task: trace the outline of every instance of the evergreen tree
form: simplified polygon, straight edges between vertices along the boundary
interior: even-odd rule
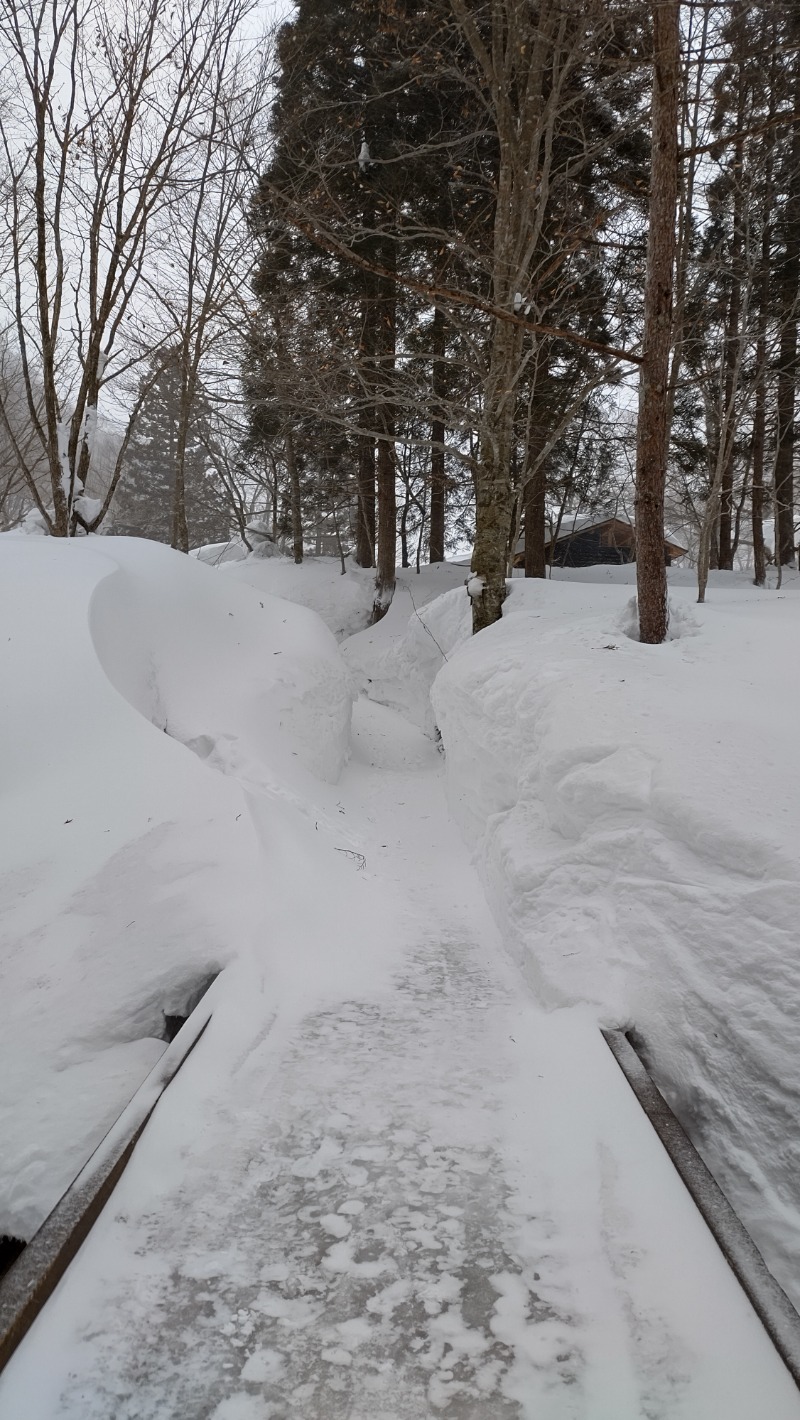
[[[173,493],[181,394],[180,374],[174,363],[167,363],[144,378],[151,384],[145,396],[125,454],[122,476],[115,496],[112,512],[114,531],[119,534],[143,537],[170,544],[173,532]],[[228,497],[216,478],[207,451],[210,429],[208,410],[197,400],[190,421],[185,465],[187,518],[191,547],[228,539],[232,518]]]
[[[630,214],[613,231],[608,259],[601,237],[614,210],[641,200],[643,158],[641,68],[629,61],[642,46],[640,15],[629,7],[571,6],[508,7],[506,32],[502,16],[413,0],[363,0],[354,4],[300,0],[295,19],[280,32],[274,157],[254,205],[254,227],[260,238],[258,351],[247,374],[253,409],[265,396],[284,447],[288,420],[295,440],[311,414],[342,430],[350,445],[357,502],[357,560],[367,566],[374,560],[376,474],[378,498],[377,615],[385,606],[393,584],[397,528],[395,493],[427,442],[424,496],[431,558],[443,557],[448,495],[462,481],[477,492],[479,558],[491,557],[495,585],[478,626],[499,615],[515,497],[523,497],[543,548],[542,446],[530,461],[531,410],[548,446],[557,441],[581,390],[591,391],[605,367],[603,351],[618,336],[622,245],[631,242]],[[276,323],[293,328],[290,378],[275,383]],[[508,84],[493,85],[484,42],[496,42],[508,68]],[[410,500],[407,493],[400,518],[407,556]],[[566,340],[542,335],[542,326],[564,328]]]
[[[262,311],[247,384],[254,411],[274,379],[275,341],[264,333],[278,315],[285,330],[288,304],[293,328],[307,327],[306,353],[317,352],[311,379],[293,380],[295,394],[282,404],[297,429],[313,410],[319,418],[319,393],[327,394],[326,412],[350,442],[357,508],[356,556],[361,565],[373,565],[376,545],[376,477],[381,534],[377,539],[378,580],[376,615],[386,606],[393,585],[396,544],[397,449],[428,440],[427,482],[431,485],[431,556],[443,556],[446,493],[445,436],[449,406],[445,354],[453,335],[442,304],[428,320],[430,304],[419,291],[451,277],[459,261],[446,237],[491,204],[482,164],[465,160],[485,143],[477,113],[442,51],[432,60],[432,37],[441,27],[441,16],[412,3],[389,5],[383,0],[320,7],[317,0],[301,0],[295,20],[280,33],[281,72],[274,121],[277,150],[254,207],[254,226],[262,245],[256,289]],[[327,390],[320,391],[320,372],[327,374]]]

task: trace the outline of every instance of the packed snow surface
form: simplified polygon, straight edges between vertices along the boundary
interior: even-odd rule
[[[601,719],[606,670],[587,699],[590,667],[623,663],[622,676],[647,686],[648,650],[614,632],[614,652],[590,639],[624,615],[629,587],[514,589],[502,626],[470,642],[464,569],[435,569],[401,587],[386,618],[346,643],[347,667],[315,614],[166,549],[112,539],[67,545],[22,538],[0,540],[0,562],[9,594],[3,703],[8,754],[5,1015],[11,1042],[0,1088],[25,1172],[16,1207],[34,1223],[48,1188],[59,1193],[59,1148],[86,1148],[112,1112],[108,1051],[135,1047],[149,1058],[126,1062],[127,1089],[147,1067],[167,999],[217,967],[211,1026],[158,1107],[101,1219],[0,1381],[0,1420],[420,1420],[423,1415],[475,1420],[800,1420],[799,1395],[695,1211],[598,1032],[597,1020],[630,1005],[626,971],[586,959],[586,989],[535,953],[497,835],[517,806],[536,719],[526,713],[528,682],[544,678],[535,647],[546,632],[557,669],[567,626],[584,727]],[[494,918],[444,798],[444,767],[422,702],[441,665],[433,700],[446,745],[450,794],[491,894]],[[609,832],[646,798],[638,760],[600,781],[601,796],[621,779]],[[702,645],[710,609],[698,617],[699,631],[662,649],[661,693],[685,652]],[[570,853],[583,830],[580,780],[554,829]],[[579,909],[594,882],[575,859],[575,949],[589,957]],[[0,1200],[16,1186],[4,1152]],[[348,744],[353,678],[360,688]],[[682,1011],[672,1032],[688,1034]]]
[[[514,581],[501,623],[463,645],[440,672],[433,688],[434,713],[445,744],[450,806],[474,850],[499,927],[539,999],[549,1007],[591,1002],[601,1023],[636,1027],[659,1082],[753,1233],[777,1277],[800,1304],[800,1066],[796,1049],[800,1021],[800,972],[796,944],[800,899],[800,796],[793,790],[800,768],[796,715],[800,605],[796,573],[781,592],[757,589],[733,574],[715,574],[706,605],[698,606],[686,571],[672,576],[671,642],[656,648],[631,640],[630,569],[595,569],[577,581]],[[432,629],[451,614],[437,603],[429,612]]]

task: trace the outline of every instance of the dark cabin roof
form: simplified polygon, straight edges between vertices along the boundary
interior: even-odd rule
[[[568,527],[563,524],[555,541],[557,545],[574,537],[578,534],[589,531],[607,533],[613,536],[614,542],[621,547],[635,540],[635,527],[628,519],[605,515],[571,519]],[[682,556],[688,550],[677,544],[670,536],[665,536],[665,548],[672,557]],[[549,547],[552,541],[551,537],[545,539],[545,547]]]
[[[612,544],[619,547],[630,546],[635,537],[635,527],[628,519],[614,514],[601,513],[591,514],[565,515],[554,544],[560,546],[587,532],[593,532],[607,536]],[[685,555],[687,549],[679,545],[669,534],[665,539],[665,551],[672,559]],[[515,552],[515,557],[524,552],[525,541],[524,530],[519,538]],[[550,535],[545,538],[545,552],[549,550],[554,538]]]
[[[635,528],[629,519],[616,514],[600,513],[568,513],[561,523],[555,543],[565,542],[577,536],[579,532],[614,532],[615,538],[622,545],[632,540],[635,534]],[[684,557],[686,550],[669,534],[664,539],[665,547],[671,557]],[[524,552],[524,529],[517,543],[516,552]],[[544,547],[549,547],[554,538],[549,535],[544,539]]]

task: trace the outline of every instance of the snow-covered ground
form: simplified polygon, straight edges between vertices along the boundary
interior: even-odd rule
[[[751,1052],[738,1064],[742,1134],[754,1101],[744,1072],[755,1071],[776,1140],[777,1050],[791,1092],[786,1035],[793,1007],[787,956],[763,1055],[755,1047],[780,949],[791,827],[777,875],[779,825],[745,809],[767,757],[763,744],[734,780],[731,815],[714,787],[765,703],[784,752],[784,725],[761,695],[747,652],[733,666],[730,647],[752,641],[755,668],[793,635],[794,598],[715,590],[696,631],[657,651],[629,641],[618,628],[631,590],[618,584],[515,584],[502,625],[470,641],[463,567],[406,574],[387,618],[337,647],[315,615],[197,561],[126,539],[77,543],[0,539],[6,613],[4,860],[6,864],[3,1101],[19,1163],[0,1176],[0,1197],[16,1227],[31,1226],[74,1168],[58,1150],[86,1151],[163,1045],[155,1040],[167,999],[219,966],[210,1030],[161,1102],[110,1205],[0,1382],[0,1420],[340,1420],[482,1420],[799,1419],[800,1400],[603,1044],[597,1020],[636,1018],[664,1075],[676,1064],[723,1102],[737,1098],[737,1078],[713,1082],[709,1018],[729,998],[728,1031]],[[758,900],[777,904],[763,955],[744,958]],[[445,773],[452,807],[484,877],[494,916],[444,801]],[[721,903],[730,878],[732,950],[722,951]],[[433,697],[447,758],[436,751],[427,690],[441,666]],[[684,941],[684,899],[695,904],[697,931]],[[708,725],[727,713],[715,759]],[[354,681],[352,758],[344,765]],[[328,625],[341,622],[331,581]],[[111,1050],[131,1056],[114,1077]]]
[[[787,571],[781,588],[755,589],[748,574],[712,573],[705,606],[697,606],[695,573],[679,567],[670,571],[671,642],[660,648],[632,641],[635,566],[559,570],[546,582],[514,579],[501,624],[473,640],[462,569],[452,568],[454,589],[410,618],[404,632],[384,623],[351,639],[342,650],[362,689],[443,737],[451,811],[471,846],[496,920],[538,999],[550,1009],[582,1002],[592,1005],[599,1024],[635,1026],[662,1087],[754,1235],[779,1281],[800,1305],[800,1073],[795,1044],[800,1015],[800,979],[795,942],[800,903],[800,797],[792,791],[800,770],[795,705],[800,693],[800,669],[793,651],[800,634],[800,578]]]
[[[644,647],[627,636],[629,587],[611,582],[515,582],[501,625],[463,646],[436,681],[432,700],[447,750],[451,808],[476,852],[495,917],[539,999],[550,1008],[579,1001],[592,1002],[602,1023],[635,1025],[665,1091],[747,1223],[783,1286],[800,1302],[800,1072],[796,1044],[800,1013],[800,973],[796,944],[800,897],[800,795],[796,703],[800,690],[800,670],[794,650],[800,636],[800,599],[795,575],[782,593],[759,591],[733,575],[717,574],[704,608],[679,573],[672,590],[673,623],[682,634],[662,648]]]
[[[299,566],[285,556],[263,556],[249,555],[245,560],[229,560],[221,567],[226,575],[275,596],[279,596],[313,609],[325,622],[339,641],[368,626],[375,594],[373,572],[358,567],[349,558],[345,574],[338,559],[323,557],[309,557]]]
[[[253,593],[154,543],[111,538],[66,544],[43,538],[4,537],[0,543],[2,800],[0,814],[0,1231],[25,1238],[37,1227],[163,1049],[164,1013],[180,1014],[196,989],[263,929],[262,855],[241,784],[282,802],[307,804],[312,774],[337,778],[349,743],[351,684],[329,632],[305,609]]]

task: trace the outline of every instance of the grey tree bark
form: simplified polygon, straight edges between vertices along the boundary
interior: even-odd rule
[[[776,508],[775,551],[776,561],[782,566],[795,566],[794,503],[794,457],[796,441],[795,412],[798,376],[798,303],[800,299],[800,124],[795,124],[791,150],[789,183],[783,220],[784,256],[777,273],[780,294],[781,324],[777,394],[778,433],[774,483]],[[800,59],[798,62],[794,96],[795,113],[800,109]],[[800,40],[800,20],[795,20],[795,30]]]
[[[492,6],[490,32],[485,36],[465,0],[451,0],[452,10],[480,68],[496,130],[499,155],[493,240],[492,301],[502,311],[514,310],[529,288],[529,269],[541,235],[550,178],[554,135],[567,80],[581,54],[585,11],[550,0],[542,0],[535,18],[526,8],[509,1]],[[477,525],[471,566],[481,591],[471,598],[474,634],[498,621],[506,595],[506,569],[514,500],[511,465],[516,395],[524,337],[523,329],[496,316],[492,320],[489,363],[484,383],[479,433],[479,456],[474,471]]]
[[[287,429],[284,439],[284,448],[287,470],[289,474],[291,495],[291,520],[294,563],[298,564],[302,563],[304,552],[301,492],[299,470],[293,438],[291,429]]]
[[[547,578],[547,563],[545,555],[546,506],[546,472],[544,454],[547,438],[547,425],[538,417],[540,412],[535,403],[532,407],[532,425],[528,442],[528,475],[524,492],[525,559],[524,570],[526,578]]]
[[[363,289],[358,364],[362,385],[362,409],[360,419],[361,431],[358,436],[357,513],[355,560],[360,567],[368,568],[375,566],[376,518],[376,470],[375,413],[374,404],[367,396],[367,391],[374,392],[375,376],[376,322],[375,278],[370,271],[362,271]]]
[[[385,243],[384,267],[390,274],[379,279],[378,294],[377,345],[378,396],[376,425],[378,429],[377,472],[378,519],[375,593],[372,616],[373,624],[386,614],[393,597],[396,579],[397,520],[394,379],[396,352],[396,285],[392,277],[396,255],[393,242]]]
[[[657,645],[666,639],[668,618],[667,585],[664,549],[664,498],[669,431],[669,364],[672,335],[672,311],[678,187],[678,128],[680,76],[679,0],[653,0],[654,43],[651,134],[652,146],[650,201],[644,319],[644,360],[641,368],[636,467],[636,522],[637,588],[640,641]]]
[[[445,436],[445,426],[443,408],[446,391],[446,330],[444,310],[437,304],[431,328],[432,380],[433,414],[431,422],[431,475],[429,545],[429,562],[444,562],[445,552],[446,497]]]

